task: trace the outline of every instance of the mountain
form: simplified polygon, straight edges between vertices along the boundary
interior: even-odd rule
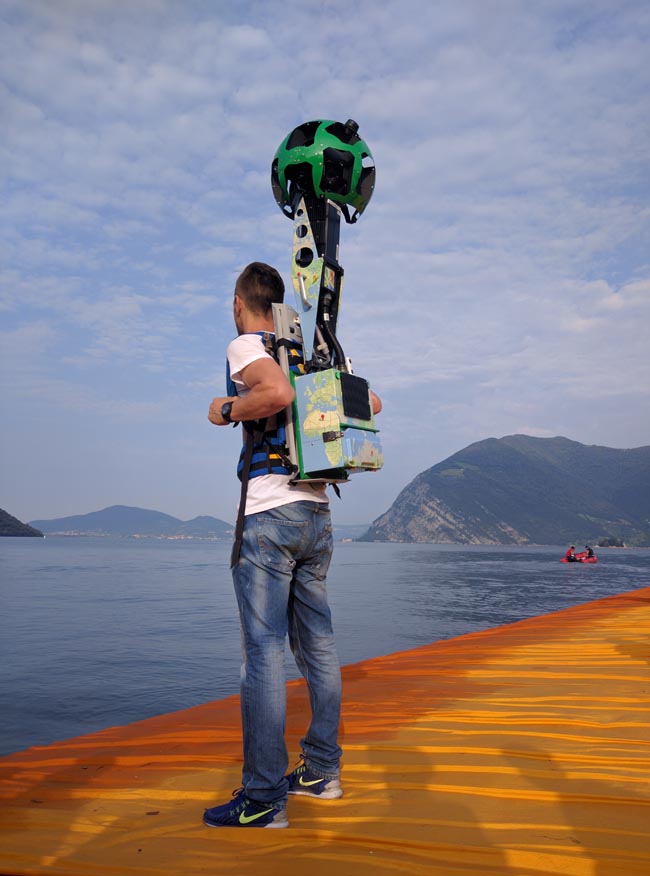
[[[0,537],[4,536],[11,537],[42,537],[44,533],[22,522],[2,509],[0,509]]]
[[[30,521],[32,526],[36,526],[46,534],[69,535],[119,536],[148,537],[230,539],[233,531],[232,525],[214,517],[200,516],[188,521],[184,521],[161,512],[122,505],[115,505],[96,512],[86,514],[47,520]]]
[[[627,450],[585,445],[560,437],[547,439],[514,434],[500,439],[491,438],[472,444],[417,476],[399,495],[389,510],[375,521],[361,541],[378,541],[498,544],[596,544],[601,537],[619,537],[628,545],[650,546],[650,446]]]

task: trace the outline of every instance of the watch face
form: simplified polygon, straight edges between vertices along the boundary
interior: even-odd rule
[[[230,421],[231,417],[232,402],[227,402],[222,406],[221,411],[222,416],[225,420]]]

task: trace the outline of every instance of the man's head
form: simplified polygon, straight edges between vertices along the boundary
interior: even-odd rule
[[[233,306],[235,322],[237,329],[240,334],[247,330],[251,330],[251,322],[268,324],[272,319],[272,303],[282,303],[284,298],[284,283],[278,271],[265,263],[253,262],[243,270],[236,281]]]

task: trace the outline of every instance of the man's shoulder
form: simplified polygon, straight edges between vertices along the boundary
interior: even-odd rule
[[[247,358],[252,355],[255,358],[259,358],[268,354],[265,348],[263,336],[255,333],[246,333],[238,336],[230,342],[227,348],[227,357],[231,360],[234,358]]]
[[[227,350],[227,358],[232,378],[236,381],[241,372],[249,365],[258,360],[263,359],[273,359],[265,349],[264,338],[260,335],[254,334],[242,334],[229,343]]]
[[[237,336],[228,345],[228,351],[249,348],[255,349],[261,346],[263,347],[263,339],[261,335],[256,333],[245,333]]]

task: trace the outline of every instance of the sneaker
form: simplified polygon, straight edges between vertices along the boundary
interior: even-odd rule
[[[279,828],[289,827],[285,809],[277,809],[272,806],[251,800],[247,798],[244,789],[241,788],[233,792],[233,799],[228,803],[205,810],[203,818],[204,824],[211,827]]]
[[[343,792],[338,778],[329,779],[314,772],[303,762],[288,775],[289,786],[288,793],[292,795],[300,795],[322,799],[337,799],[341,797]]]

